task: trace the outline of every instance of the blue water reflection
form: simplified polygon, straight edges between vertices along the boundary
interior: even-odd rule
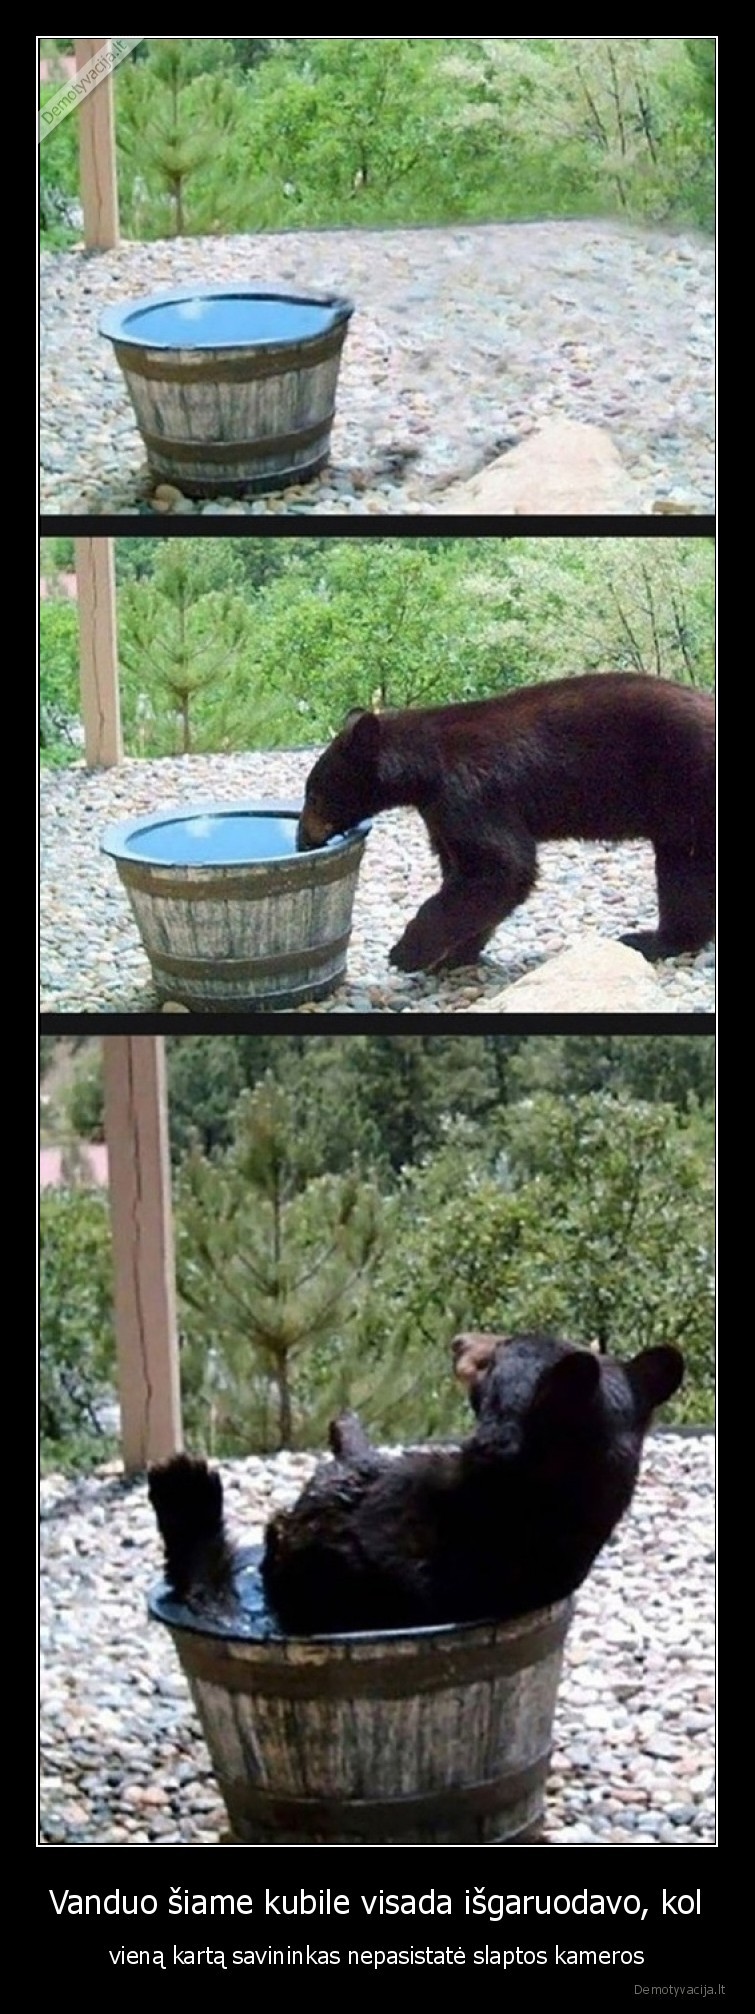
[[[147,305],[124,315],[119,333],[121,341],[183,348],[254,345],[259,343],[292,342],[316,335],[330,328],[336,318],[331,304],[259,295],[232,294],[217,296],[199,294],[191,298]]]

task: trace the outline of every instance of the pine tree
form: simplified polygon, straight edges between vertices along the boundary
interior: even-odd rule
[[[223,74],[197,75],[196,49],[188,38],[159,40],[141,64],[126,67],[118,83],[118,141],[131,175],[130,188],[125,176],[123,193],[130,225],[146,235],[160,235],[183,236],[189,231],[216,228],[219,221],[206,214],[206,201],[194,198],[195,186],[204,189],[203,173],[230,151],[227,144],[236,129],[240,111],[239,86]]]
[[[230,702],[239,652],[251,629],[251,610],[236,594],[210,589],[204,565],[189,542],[178,541],[163,547],[149,581],[134,582],[122,588],[119,599],[119,653],[127,675],[123,689],[125,724],[135,737],[139,753],[190,753],[196,744],[195,714],[197,699],[211,690],[218,703],[215,747],[222,736],[223,701]]]
[[[295,1098],[268,1075],[254,1091],[243,1093],[235,1113],[233,1144],[225,1155],[212,1162],[196,1148],[184,1162],[178,1183],[177,1208],[179,1286],[189,1338],[187,1369],[202,1382],[215,1419],[235,1445],[281,1448],[318,1438],[299,1393],[300,1366],[311,1352],[332,1350],[339,1378],[351,1328],[380,1239],[380,1201],[376,1187],[353,1174],[307,1178],[315,1144],[306,1135]],[[326,1410],[334,1404],[326,1393]]]

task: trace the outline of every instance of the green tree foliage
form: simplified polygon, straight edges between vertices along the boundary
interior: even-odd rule
[[[312,1172],[342,1173],[357,1161],[361,1169],[387,1183],[442,1145],[449,1112],[486,1123],[509,1104],[519,1104],[541,1091],[569,1101],[596,1091],[671,1108],[683,1115],[712,1114],[715,1083],[715,1050],[708,1036],[576,1035],[338,1035],[314,1039],[308,1034],[166,1037],[171,1155],[176,1167],[192,1145],[210,1159],[230,1146],[238,1097],[269,1075],[296,1101],[308,1139],[317,1141]],[[74,1039],[74,1075],[66,1100],[66,1131],[88,1140],[103,1139],[102,1059],[100,1041]],[[43,1037],[44,1069],[51,1068],[58,1046],[57,1037]]]
[[[706,120],[712,123],[715,115],[716,95],[716,47],[715,38],[691,38],[686,40],[685,45],[688,58],[694,74],[696,91],[701,110]]]
[[[140,754],[189,753],[195,748],[228,746],[233,737],[234,707],[243,678],[242,651],[251,638],[253,626],[251,607],[239,593],[214,587],[214,555],[198,551],[191,542],[180,540],[162,546],[149,580],[133,581],[122,588],[119,599],[119,654],[124,671],[122,694],[123,719]],[[256,718],[260,735],[270,711],[262,695],[247,702],[247,719]]]
[[[685,1352],[689,1376],[673,1408],[676,1419],[710,1417],[713,1383],[712,1324],[712,1140],[678,1118],[673,1108],[596,1093],[565,1099],[542,1091],[511,1106],[483,1130],[463,1118],[450,1124],[447,1141],[421,1166],[406,1171],[365,1318],[370,1346],[378,1349],[383,1327],[404,1337],[409,1351],[421,1340],[434,1370],[430,1393],[435,1427],[451,1417],[451,1398],[444,1380],[445,1346],[455,1327],[469,1326],[503,1332],[541,1328],[584,1342],[595,1340],[621,1358],[653,1343],[676,1341]]]
[[[242,72],[255,68],[272,55],[288,49],[290,53],[307,45],[299,38],[261,38],[243,37],[231,39],[230,44],[235,64]]]
[[[238,139],[243,99],[241,88],[223,69],[223,51],[219,51],[220,62],[207,74],[211,61],[212,39],[199,51],[195,38],[157,41],[140,64],[121,66],[117,79],[117,137],[124,173],[123,196],[131,227],[137,235],[179,236],[228,228],[218,210],[217,174],[221,161],[229,159]]]
[[[320,1044],[310,1045],[307,1038],[296,1036],[219,1036],[167,1036],[169,1138],[172,1163],[177,1168],[190,1150],[195,1149],[211,1160],[229,1148],[234,1136],[234,1113],[242,1091],[252,1089],[268,1072],[298,1095],[309,1058],[313,1078],[323,1052]],[[76,1061],[73,1079],[65,1094],[64,1109],[65,1132],[93,1142],[104,1138],[104,1093],[101,1043],[89,1039]],[[320,1167],[332,1172],[336,1164],[330,1157],[321,1132]],[[54,1058],[47,1052],[47,1068]],[[55,1038],[45,1038],[56,1048]],[[333,1132],[338,1127],[334,1114]],[[308,1113],[311,1101],[305,1098]]]
[[[192,554],[201,565],[202,577],[206,584],[219,592],[240,592],[251,598],[255,590],[285,572],[294,553],[304,556],[313,564],[329,543],[327,537],[285,538],[251,536],[241,539],[197,539],[191,541]],[[150,581],[159,565],[165,542],[153,536],[115,539],[115,570],[117,585],[136,580]],[[61,540],[49,540],[50,547],[63,548],[67,542]]]
[[[134,236],[371,224],[395,224],[613,212],[713,224],[714,38],[188,38],[146,38],[115,76],[121,208],[125,231]],[[63,198],[77,195],[76,118],[71,116],[46,140],[42,164],[47,189]],[[41,223],[49,243],[65,242],[66,223],[46,200]]]
[[[319,1042],[307,1036],[173,1037],[168,1051],[171,1139],[176,1159],[199,1137],[206,1154],[218,1154],[232,1138],[235,1102],[242,1088],[252,1089],[267,1075],[295,1102],[309,1154],[308,1173],[344,1174],[356,1166],[367,1179],[377,1179],[382,1189],[390,1188],[405,1166],[414,1164],[442,1140],[447,1110],[462,1109],[477,1118],[497,1106],[501,1093],[492,1055],[475,1037],[338,1035]]]
[[[343,1405],[357,1406],[379,1437],[405,1440],[463,1428],[466,1414],[452,1378],[447,1346],[456,1328],[548,1328],[582,1342],[598,1338],[621,1358],[660,1340],[680,1343],[688,1374],[668,1418],[710,1421],[713,1407],[712,1302],[713,1042],[701,1036],[275,1035],[168,1039],[169,1106],[184,1347],[180,1361],[188,1434],[218,1453],[322,1443],[325,1423]],[[106,1243],[102,1198],[75,1189],[73,1201],[49,1200],[51,1252],[42,1269],[48,1383],[68,1400],[79,1340],[85,1424],[111,1359],[109,1302],[91,1251],[91,1223]],[[83,1074],[66,1107],[88,1137],[101,1137],[100,1045],[85,1042],[73,1062]],[[65,1458],[75,1415],[63,1411],[58,1461]],[[45,1050],[48,1081],[58,1058]]]
[[[40,539],[40,576],[53,577],[60,573],[73,573],[75,564],[75,546],[73,537],[51,536]]]
[[[214,1158],[229,1148],[234,1137],[235,1111],[242,1092],[254,1090],[264,1078],[270,1078],[295,1101],[310,1148],[309,1173],[345,1173],[357,1159],[368,1172],[373,1164],[365,1145],[359,1114],[354,1109],[349,1087],[352,1037],[336,1037],[326,1042],[312,1042],[307,1035],[275,1035],[168,1037],[169,1114],[171,1153],[176,1166],[189,1149],[198,1145],[205,1157]]]
[[[654,1343],[675,1342],[686,1352],[692,1388],[678,1397],[676,1417],[684,1417],[696,1391],[711,1396],[713,1365],[712,1139],[687,1126],[671,1108],[598,1092],[573,1100],[539,1095],[507,1112],[506,1155],[516,1195],[527,1191],[540,1225],[548,1224],[548,1237],[527,1238],[522,1256],[525,1295],[544,1310],[538,1318],[574,1332],[578,1340],[598,1339],[603,1347],[619,1356]]]
[[[406,1167],[415,1165],[442,1140],[448,1111],[462,1110],[475,1120],[496,1106],[498,1094],[490,1057],[475,1037],[378,1035],[340,1038],[340,1054],[332,1056],[332,1078],[325,1104],[331,1110],[336,1099],[340,1125],[351,1134],[351,1151],[366,1167],[375,1166],[384,1185],[390,1185]]]
[[[299,719],[299,740],[305,723],[309,739],[322,740],[337,729],[350,706],[378,702],[384,705],[431,704],[454,693],[455,698],[474,697],[487,680],[494,686],[493,652],[486,639],[487,614],[465,590],[464,557],[455,547],[433,551],[403,540],[334,541],[315,567],[296,557],[284,572],[263,588],[257,601],[253,651],[249,667],[254,687],[286,689],[289,715]]]
[[[509,1067],[510,1096],[517,1101],[543,1089],[570,1100],[601,1089],[614,1096],[674,1107],[677,1112],[688,1115],[698,1111],[712,1112],[715,1088],[715,1050],[710,1039],[690,1036],[607,1035],[586,1039],[582,1036],[529,1036],[521,1044]]]
[[[90,1045],[80,1058],[66,1095],[65,1106],[68,1129],[74,1138],[101,1143],[104,1139],[104,1093],[102,1059],[100,1043]]]
[[[76,115],[72,114],[62,120],[49,132],[45,132],[40,142],[39,200],[39,229],[41,242],[52,249],[71,246],[80,235],[76,217],[79,189],[78,133]],[[52,82],[41,87],[40,102],[41,108],[58,94],[60,82]]]
[[[714,673],[713,581],[714,557],[712,542],[673,537],[661,540],[559,537],[552,541],[533,539],[511,540],[498,552],[493,542],[471,554],[465,581],[465,593],[487,612],[487,627],[482,633],[515,684],[594,670],[626,671],[669,677],[710,689]]]
[[[134,581],[149,581],[159,561],[163,547],[161,542],[151,536],[137,537],[127,539],[119,538],[114,541],[115,577],[117,588]],[[222,586],[230,585],[229,579],[223,579]],[[229,566],[233,558],[229,548],[228,554]],[[202,541],[203,546],[209,542]]]
[[[43,1192],[40,1203],[40,1422],[43,1458],[47,1466],[85,1466],[106,1459],[111,1446],[102,1428],[100,1413],[103,1403],[113,1397],[114,1345],[112,1322],[112,1269],[108,1202],[103,1193],[76,1184]]]
[[[80,709],[78,668],[79,660],[79,629],[77,607],[66,599],[55,597],[40,603],[39,618],[40,632],[39,743],[42,760],[59,764],[76,760],[80,755],[78,730]]]
[[[221,1429],[232,1445],[268,1449],[309,1442],[312,1430],[300,1398],[296,1375],[300,1359],[315,1348],[344,1343],[364,1293],[366,1275],[379,1239],[380,1204],[377,1189],[354,1174],[341,1177],[309,1174],[318,1146],[301,1125],[295,1101],[267,1077],[253,1092],[243,1094],[235,1114],[233,1143],[225,1155],[212,1161],[194,1149],[182,1165],[177,1194],[179,1288],[189,1336],[186,1352],[187,1383],[208,1435]]]
[[[51,1034],[39,1036],[39,1062],[40,1078],[42,1082],[47,1072],[54,1061],[57,1049],[57,1038]]]
[[[127,752],[149,756],[179,752],[320,744],[336,731],[350,706],[430,704],[481,697],[524,683],[595,670],[629,670],[712,688],[714,560],[713,541],[694,538],[465,538],[174,540],[117,540],[118,609],[124,734]],[[78,708],[76,616],[70,605],[43,608],[41,634],[44,758],[71,744],[71,721]]]
[[[675,213],[706,225],[712,223],[712,125],[690,117],[690,106],[699,104],[705,57],[692,53],[691,43],[675,38],[561,38],[481,38],[469,53],[450,57],[447,67],[467,96],[460,118],[488,144],[495,138],[505,153],[515,189],[550,191],[550,207],[561,210],[568,190],[577,209],[662,217]]]
[[[243,1090],[249,1088],[240,1041],[234,1037],[190,1037],[170,1038],[168,1047],[169,1119],[171,1154],[175,1166],[193,1147],[209,1160],[227,1149],[233,1136],[233,1113]]]
[[[246,134],[245,158],[247,198],[239,213],[248,229],[255,219],[262,226],[435,220],[463,212],[462,174],[466,148],[461,129],[452,130],[448,115],[457,95],[454,81],[445,74],[440,59],[450,46],[440,41],[382,38],[313,38],[298,48],[288,46],[256,73],[253,112]]]

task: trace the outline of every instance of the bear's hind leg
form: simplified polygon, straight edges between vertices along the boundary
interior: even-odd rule
[[[236,1556],[226,1534],[223,1515],[223,1495],[220,1474],[209,1469],[204,1460],[178,1455],[164,1464],[151,1469],[148,1478],[149,1495],[156,1516],[164,1551],[166,1579],[178,1600],[225,1600],[231,1599]]]
[[[640,932],[623,935],[621,941],[640,952],[651,962],[667,957],[699,953],[715,936],[715,873],[712,867],[690,858],[689,854],[656,847],[656,875],[658,895],[659,925],[657,932]]]

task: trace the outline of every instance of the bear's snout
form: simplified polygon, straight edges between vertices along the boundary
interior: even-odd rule
[[[297,826],[296,843],[298,851],[313,850],[325,846],[336,830],[334,825],[320,816],[305,804]]]

